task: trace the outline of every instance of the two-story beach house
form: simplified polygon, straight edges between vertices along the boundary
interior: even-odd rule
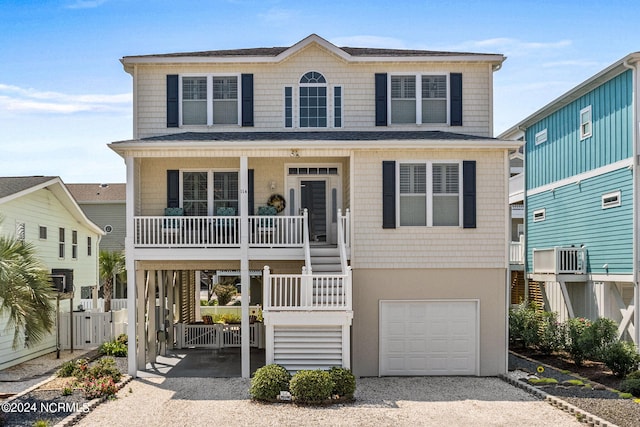
[[[209,324],[194,324],[201,276],[236,271],[242,285],[257,282],[260,286],[242,286],[242,325],[234,331],[242,349],[242,376],[250,376],[249,351],[253,341],[251,306],[261,304],[264,316],[266,363],[278,363],[292,370],[345,366],[359,376],[396,375],[495,375],[506,371],[509,153],[520,143],[492,138],[493,75],[505,59],[502,55],[386,49],[338,47],[315,34],[291,46],[122,57],[125,71],[133,77],[134,139],[109,144],[125,161],[127,173],[127,226],[126,247],[130,313],[129,338],[131,374],[156,355],[156,335],[185,346],[211,345],[218,337]],[[148,309],[155,295],[160,302],[161,310]]]
[[[52,176],[22,176],[18,177],[0,177],[0,235],[11,236],[34,246],[36,256],[51,275],[52,284],[64,300],[60,304],[61,311],[68,313],[80,302],[80,291],[82,287],[95,287],[98,283],[98,245],[103,233],[99,227],[89,220],[80,208],[60,178]],[[17,349],[12,348],[13,334],[11,328],[7,329],[8,316],[1,315],[0,323],[0,370],[8,367],[56,350],[58,344],[56,331],[50,334],[37,344],[29,343],[28,337],[24,337]],[[63,336],[70,335],[63,330]],[[77,324],[73,330],[81,328]]]
[[[558,312],[562,320],[571,317],[609,317],[619,322],[619,332],[622,337],[640,343],[638,308],[640,297],[638,290],[638,205],[638,107],[639,92],[638,63],[640,53],[632,53],[616,62],[564,94],[503,133],[500,137],[507,139],[525,138],[525,218],[526,240],[525,263],[529,287],[541,287],[547,309]]]

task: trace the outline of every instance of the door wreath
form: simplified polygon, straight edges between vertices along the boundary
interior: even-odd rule
[[[274,207],[277,211],[278,212],[282,212],[286,207],[286,202],[283,196],[279,194],[274,194],[269,197],[267,204],[270,206]]]

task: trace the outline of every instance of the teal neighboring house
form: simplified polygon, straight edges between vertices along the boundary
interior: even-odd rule
[[[638,209],[640,202],[637,193],[639,176],[638,167],[638,65],[640,51],[626,56],[569,91],[500,135],[501,139],[525,139],[525,229],[526,235],[525,268],[529,288],[540,287],[547,309],[558,312],[562,319],[573,317],[609,317],[620,323],[619,334],[625,338],[640,343],[638,273],[639,260]]]

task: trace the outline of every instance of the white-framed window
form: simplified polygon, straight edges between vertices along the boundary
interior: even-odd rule
[[[533,222],[540,222],[545,220],[546,218],[546,210],[544,207],[543,209],[539,209],[534,211],[533,214]]]
[[[333,95],[334,103],[333,107],[334,115],[334,128],[342,128],[342,111],[343,91],[342,86],[335,86],[333,89]]]
[[[203,74],[201,75],[184,75],[180,77],[181,82],[179,86],[181,104],[180,116],[182,125],[205,125],[210,126],[226,124],[230,125],[239,124],[240,112],[240,98],[239,75],[225,75]]]
[[[620,190],[608,193],[602,195],[601,202],[602,209],[611,208],[621,206],[621,192]]]
[[[92,238],[93,237],[89,236],[87,238],[87,256],[92,256]]]
[[[299,82],[299,127],[304,128],[322,128],[327,127],[327,83],[325,77],[321,74],[315,71],[310,71],[303,75]]]
[[[63,259],[64,257],[65,259],[65,228],[60,227],[59,230],[59,258]]]
[[[206,170],[190,171],[186,170],[181,172],[181,205],[186,216],[205,216],[216,215],[220,208],[232,208],[235,216],[239,214],[239,175],[237,170],[232,171],[220,170]]]
[[[592,113],[591,106],[588,106],[580,110],[580,138],[581,140],[591,136],[592,134]]]
[[[445,74],[406,74],[402,75],[391,75],[389,79],[390,106],[390,124],[448,124],[448,116],[449,94],[448,88],[449,84],[449,76]]]
[[[398,204],[400,222],[400,226],[459,226],[461,222],[461,211],[460,194],[461,172],[460,162],[428,162],[414,162],[400,163],[397,180],[399,188],[398,194],[399,200]]]
[[[39,239],[44,240],[48,239],[47,238],[47,227],[45,226],[39,226]]]
[[[543,143],[547,141],[547,130],[545,127],[545,129],[535,134],[535,145],[538,145]]]
[[[72,259],[77,259],[78,257],[78,233],[76,230],[72,230],[72,247],[71,245],[72,251]]]

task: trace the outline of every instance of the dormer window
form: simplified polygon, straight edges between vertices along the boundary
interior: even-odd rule
[[[299,119],[299,123],[300,127],[327,127],[327,85],[326,80],[323,75],[315,71],[311,71],[302,76],[299,83],[299,110],[300,114]]]

